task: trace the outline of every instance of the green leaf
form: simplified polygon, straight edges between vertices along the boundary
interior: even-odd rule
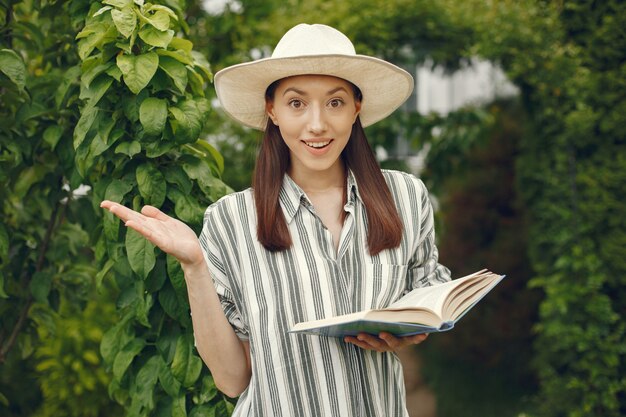
[[[44,142],[48,144],[53,152],[63,133],[63,128],[58,125],[52,125],[45,129],[43,134],[43,138]]]
[[[106,11],[114,9],[110,6],[104,6],[94,13],[92,17],[95,17],[100,15],[101,14],[105,13]]]
[[[128,228],[127,231],[125,244],[129,262],[132,270],[143,279],[145,279],[154,266],[156,261],[154,250],[155,246],[140,234],[132,229]]]
[[[201,405],[194,407],[189,415],[189,417],[215,417],[216,415],[216,409],[217,408],[212,405]]]
[[[141,39],[148,44],[156,47],[163,48],[167,48],[167,47],[173,38],[174,34],[173,30],[162,31],[148,25],[146,25],[140,30],[138,34]]]
[[[111,15],[114,23],[117,29],[125,38],[129,38],[135,29],[137,24],[137,17],[134,11],[133,6],[127,6],[120,10],[115,9],[111,11]]]
[[[4,286],[5,280],[4,275],[0,270],[0,298],[4,298],[5,299],[9,297],[5,291]]]
[[[205,56],[201,53],[197,51],[191,51],[191,55],[193,56],[195,65],[197,67],[203,72],[209,81],[213,81],[213,74],[209,63]]]
[[[114,41],[118,35],[118,32],[115,25],[99,23],[88,24],[75,38],[79,39],[78,46],[78,55],[84,62],[95,48],[101,48],[106,43]]]
[[[184,334],[179,337],[177,341],[175,355],[171,367],[173,375],[181,382],[184,387],[191,387],[195,383],[199,376],[202,368],[202,362],[200,358],[196,356],[193,352],[192,335]]]
[[[36,165],[25,168],[20,174],[14,186],[14,190],[15,196],[19,199],[23,199],[33,185],[43,179],[47,173],[46,167],[42,165]]]
[[[104,333],[100,345],[100,352],[106,363],[111,364],[113,363],[115,358],[123,345],[124,347],[128,342],[134,338],[130,331],[128,324],[131,315],[126,315],[116,324]]]
[[[174,378],[170,368],[165,362],[159,354],[160,363],[158,379],[165,392],[171,397],[175,397],[179,395],[181,386],[180,382]]]
[[[158,55],[152,51],[144,54],[136,56],[132,55],[118,55],[116,60],[118,68],[122,71],[124,82],[134,94],[138,94],[142,89],[146,87],[154,75],[158,67],[159,59]]]
[[[187,293],[186,284],[183,271],[179,262],[174,256],[168,254],[166,257],[167,267],[167,273],[173,288],[174,288],[179,298],[186,300]]]
[[[193,224],[198,224],[202,222],[204,212],[204,208],[199,204],[196,198],[188,194],[184,194],[180,191],[174,188],[169,188],[167,194],[170,199],[175,202],[175,212],[177,217],[183,222]]]
[[[161,49],[157,49],[156,52],[159,56],[168,56],[175,59],[180,62],[186,65],[194,65],[193,58],[190,53],[183,50],[178,50],[174,51]],[[170,46],[171,48],[171,43]]]
[[[9,242],[10,244],[9,236],[7,230],[4,225],[5,224],[0,223],[0,260],[9,258],[8,257],[9,249]]]
[[[123,180],[114,180],[108,185],[104,195],[104,199],[119,203],[121,203],[125,195],[133,189],[133,184]],[[120,224],[120,220],[107,210],[106,209],[104,216],[104,232],[108,240],[113,241],[117,241],[119,228]]]
[[[218,395],[218,391],[214,381],[213,377],[209,375],[205,375],[202,379],[202,387],[194,397],[194,403],[199,404],[204,404],[208,403],[212,400]]]
[[[63,77],[58,87],[55,92],[55,96],[54,97],[56,106],[60,109],[67,101],[71,96],[68,97],[68,94],[71,90],[72,86],[77,85],[81,77],[81,70],[80,66],[76,65],[65,70]]]
[[[127,155],[132,158],[134,155],[138,154],[141,150],[141,146],[138,141],[132,140],[134,141],[120,143],[115,149],[115,152]]]
[[[26,79],[26,67],[21,57],[14,51],[10,49],[0,49],[0,71],[4,74],[17,86],[20,91],[24,90]]]
[[[158,9],[153,6],[148,10],[156,10],[156,12],[148,16],[144,15],[145,21],[155,28],[160,31],[168,31],[170,24],[170,16],[175,16],[175,14],[167,12],[165,7]]]
[[[107,4],[121,9],[122,8],[132,5],[132,0],[106,0],[102,1],[103,4]]]
[[[134,338],[123,347],[118,353],[115,358],[112,369],[113,369],[113,374],[116,379],[121,380],[124,374],[134,358],[139,354],[146,344],[145,340],[137,338]]]
[[[177,185],[180,190],[184,193],[190,193],[193,186],[192,182],[182,168],[178,165],[171,165],[164,168],[164,176],[168,183]]]
[[[187,85],[188,80],[187,75],[187,70],[185,66],[180,62],[170,57],[160,57],[159,66],[172,80],[180,93],[184,93]]]
[[[187,417],[186,406],[186,400],[185,395],[181,395],[174,398],[173,397],[172,406],[172,417]]]
[[[168,285],[161,289],[158,293],[158,299],[159,303],[162,307],[166,314],[175,320],[180,321],[182,317],[184,311],[180,304],[176,293],[172,287]]]
[[[160,366],[158,354],[151,357],[142,367],[137,374],[134,385],[136,392],[136,400],[143,406],[150,410],[154,409],[154,398],[155,386],[158,379]]]
[[[177,50],[181,50],[187,53],[191,54],[193,49],[193,43],[187,39],[179,38],[178,37],[173,39],[169,46],[170,46],[171,49]]]
[[[1,393],[0,394],[0,404],[5,405],[3,406],[7,407],[9,406],[9,402],[5,395]]]
[[[96,285],[98,289],[100,289],[105,276],[106,276],[112,267],[114,266],[115,262],[113,259],[108,259],[105,264],[98,272],[96,275]]]
[[[52,277],[50,273],[41,271],[39,272],[35,272],[29,285],[31,293],[35,301],[43,304],[47,304],[47,298],[51,288],[52,281]]]
[[[98,77],[90,83],[88,87],[83,84],[81,90],[79,98],[82,100],[86,100],[89,106],[95,106],[102,97],[107,92],[113,81],[113,79],[107,75],[103,75]]]
[[[146,99],[141,103],[139,111],[139,119],[147,135],[157,135],[161,134],[166,124],[168,112],[167,107],[167,100],[151,97]]]
[[[184,100],[176,106],[169,109],[174,119],[171,123],[177,142],[181,143],[192,142],[197,140],[202,128],[202,115],[195,101],[191,100]]]
[[[74,138],[73,142],[75,150],[81,145],[92,126],[95,120],[98,115],[98,108],[93,106],[86,106],[81,113],[81,116],[74,130]]]
[[[146,162],[145,164],[139,165],[136,170],[136,174],[137,182],[140,194],[147,203],[156,207],[161,207],[165,199],[166,193],[166,183],[162,174],[152,165]]]

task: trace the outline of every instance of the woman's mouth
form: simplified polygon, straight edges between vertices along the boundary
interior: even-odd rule
[[[323,141],[303,141],[306,145],[312,148],[316,149],[320,149],[324,148],[330,144],[332,140],[325,140]]]

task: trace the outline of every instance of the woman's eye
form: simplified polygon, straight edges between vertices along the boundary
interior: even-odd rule
[[[340,99],[332,99],[329,103],[330,107],[335,108],[340,107],[343,103],[344,102]]]
[[[290,101],[289,100],[289,104],[292,108],[296,109],[300,109],[301,108],[303,104],[302,101],[295,99]]]

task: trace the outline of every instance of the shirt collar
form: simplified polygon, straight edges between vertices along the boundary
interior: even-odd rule
[[[283,178],[283,183],[280,191],[279,198],[280,205],[282,206],[285,218],[288,224],[292,221],[301,206],[312,206],[305,193],[297,183],[286,173]],[[362,201],[356,180],[352,171],[349,169],[347,177],[347,200],[346,209],[353,207],[357,199]]]

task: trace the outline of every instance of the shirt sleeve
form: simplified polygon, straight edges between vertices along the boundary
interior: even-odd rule
[[[427,189],[421,180],[417,179],[417,189],[420,205],[418,212],[419,218],[417,219],[419,227],[418,239],[415,250],[409,264],[408,274],[410,290],[420,287],[430,286],[439,283],[447,282],[451,280],[450,270],[438,262],[438,250],[435,241],[435,234],[433,210],[432,204]]]
[[[208,207],[205,213],[202,230],[199,239],[206,262],[224,313],[236,334],[240,340],[249,340],[249,335],[248,328],[236,303],[235,299],[232,274],[228,273],[229,269],[227,263],[228,258],[226,247],[219,241],[222,239],[220,231],[224,230],[221,223],[220,217],[224,214],[218,207],[219,202]]]

